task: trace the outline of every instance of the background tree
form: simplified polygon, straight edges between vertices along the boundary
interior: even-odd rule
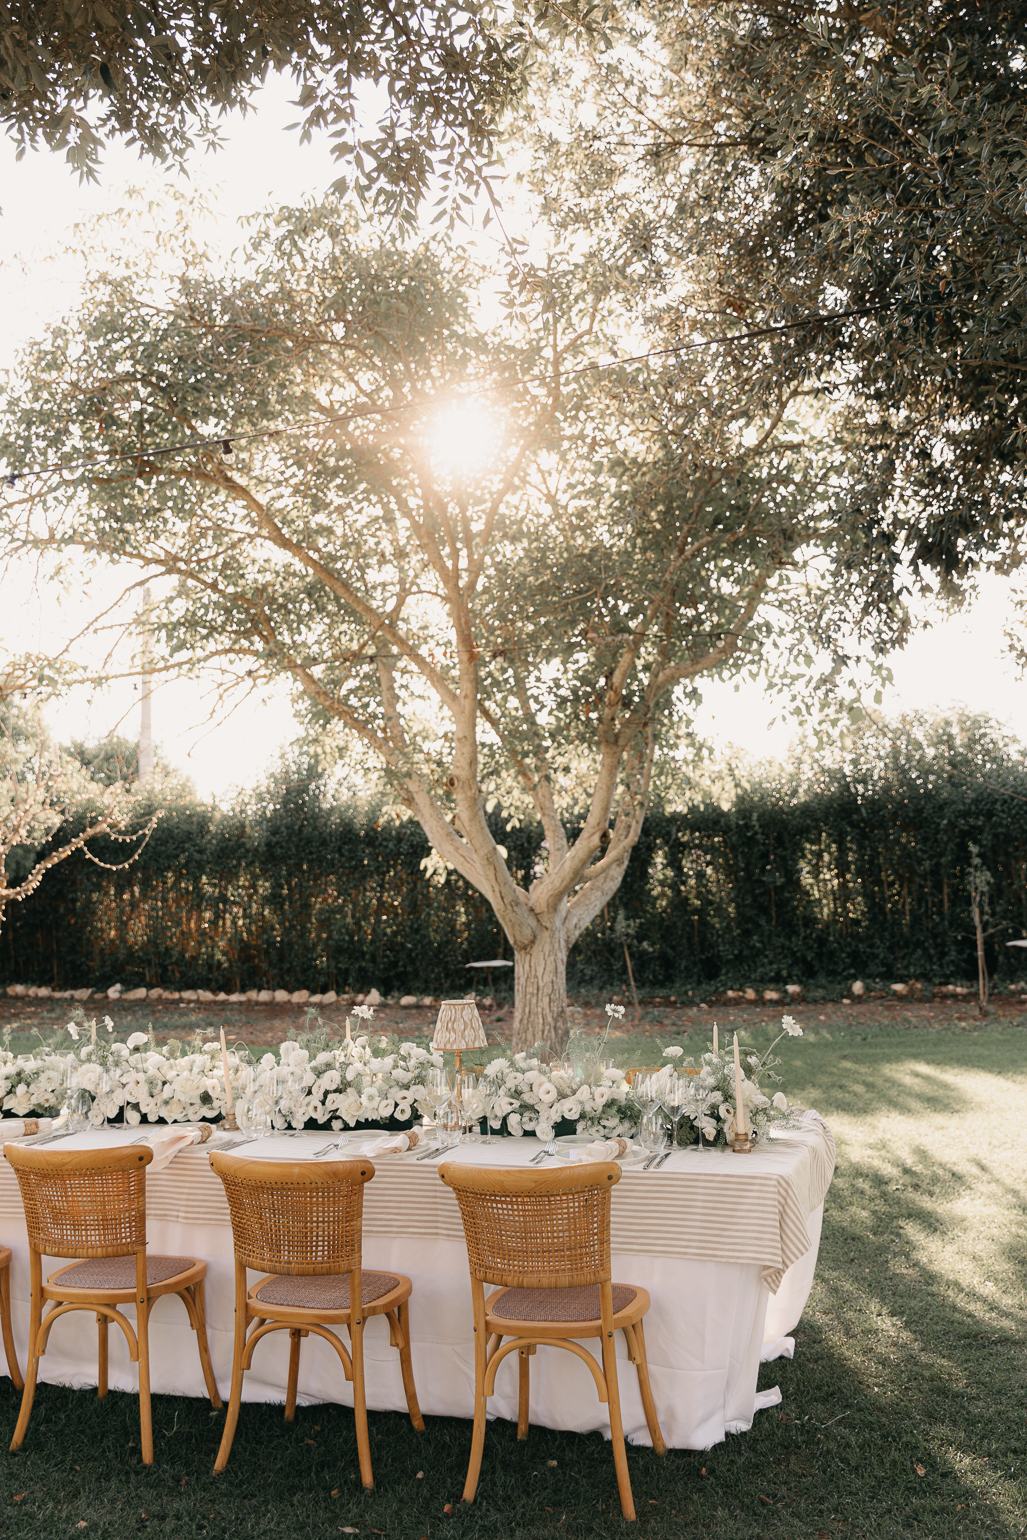
[[[490,154],[492,123],[514,80],[513,39],[501,45],[494,30],[492,7],[469,0],[458,9],[434,0],[341,6],[326,0],[267,0],[259,6],[197,4],[194,0],[125,0],[121,6],[58,0],[43,6],[23,0],[0,0],[0,117],[20,150],[42,144],[58,152],[84,177],[94,177],[104,142],[118,136],[159,161],[182,160],[196,141],[217,144],[217,118],[248,103],[270,72],[289,72],[297,84],[302,134],[328,128],[349,176],[393,210],[409,212],[436,177],[478,180]],[[388,99],[375,130],[361,126],[361,86],[384,86]]]
[[[1017,564],[1022,540],[1027,267],[1022,189],[1027,156],[1027,88],[1023,68],[1027,13],[1011,0],[944,0],[933,6],[905,0],[884,7],[807,3],[682,4],[645,0],[639,6],[595,17],[585,8],[559,8],[559,44],[550,32],[536,60],[536,190],[549,220],[571,233],[587,232],[595,258],[627,281],[660,343],[696,342],[711,335],[775,334],[765,353],[784,379],[821,387],[821,404],[845,421],[838,430],[862,447],[854,480],[865,488],[864,538],[877,551],[886,582],[894,565],[956,588],[979,563]]]
[[[315,726],[340,725],[384,765],[396,799],[421,822],[438,855],[486,895],[515,951],[516,1044],[566,1033],[565,968],[568,949],[616,890],[643,824],[658,747],[695,678],[780,657],[782,675],[838,683],[847,613],[871,569],[848,519],[850,448],[817,428],[800,389],[782,390],[745,358],[685,353],[662,368],[596,369],[590,357],[607,345],[590,270],[517,271],[494,325],[481,319],[483,272],[443,243],[398,244],[352,224],[334,202],[262,217],[234,271],[226,274],[182,240],[177,271],[148,270],[140,253],[130,271],[96,276],[77,311],[25,354],[7,400],[0,450],[20,489],[10,510],[9,552],[83,552],[135,567],[152,586],[153,666],[213,669],[242,689],[287,676]],[[546,845],[529,888],[518,886],[486,816],[497,806],[542,823]],[[875,611],[881,645],[902,631],[902,608],[890,600]]]
[[[124,783],[106,784],[101,790],[77,759],[54,744],[41,716],[38,699],[23,706],[10,696],[0,699],[0,929],[9,904],[29,898],[49,871],[79,850],[89,859],[113,871],[137,858],[161,814],[153,811],[137,832],[127,832],[130,825],[141,823],[139,804],[128,795]],[[127,861],[113,866],[102,862],[88,849],[88,842],[101,834],[136,847]],[[40,854],[40,850],[63,825],[79,825],[72,833],[70,828],[58,844]],[[27,670],[11,659],[4,675],[23,683]]]

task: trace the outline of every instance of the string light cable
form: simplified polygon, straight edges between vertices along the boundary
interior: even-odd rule
[[[323,417],[306,419],[285,426],[228,434],[223,431],[153,448],[103,450],[78,460],[7,472],[1,480],[6,493],[15,492],[19,482],[87,469],[113,462],[149,461],[181,455],[196,450],[219,449],[223,461],[230,464],[234,460],[236,445],[336,426],[367,417],[384,417],[412,410],[409,403],[391,406],[373,405]],[[572,378],[591,372],[600,372],[636,364],[647,365],[657,359],[721,345],[727,346],[777,336],[807,326],[828,325],[877,314],[892,307],[877,306],[800,318],[796,321],[654,349],[641,354],[591,361],[566,371],[560,378]],[[497,394],[510,389],[513,384],[527,385],[551,382],[554,375],[546,373],[493,385],[477,386],[468,393],[470,398]]]

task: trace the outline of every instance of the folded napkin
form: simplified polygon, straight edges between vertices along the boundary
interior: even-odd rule
[[[196,1144],[201,1144],[209,1139],[213,1131],[211,1125],[206,1123],[197,1125],[156,1129],[133,1142],[149,1144],[154,1153],[154,1157],[148,1168],[148,1174],[152,1175],[166,1168],[182,1150]]]
[[[572,1147],[570,1159],[572,1163],[592,1163],[603,1161],[620,1159],[631,1150],[631,1141],[621,1137],[606,1140],[598,1140],[584,1147]]]
[[[55,1120],[49,1117],[37,1118],[5,1118],[0,1121],[0,1139],[13,1139],[35,1135],[48,1133],[52,1130]]]
[[[380,1137],[374,1140],[367,1141],[360,1146],[360,1154],[372,1157],[389,1153],[401,1153],[413,1148],[419,1143],[419,1133],[415,1128],[408,1133],[402,1133]]]

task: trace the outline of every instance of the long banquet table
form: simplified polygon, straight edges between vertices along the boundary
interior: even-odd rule
[[[756,1393],[760,1359],[792,1355],[792,1338],[813,1282],[825,1196],[835,1167],[833,1139],[823,1122],[808,1113],[806,1125],[745,1155],[678,1150],[657,1172],[626,1168],[612,1194],[613,1279],[646,1286],[653,1300],[644,1328],[654,1393],[664,1435],[670,1447],[702,1449],[751,1426],[756,1410],[781,1400],[777,1388]],[[364,1267],[403,1272],[412,1278],[411,1321],[413,1363],[422,1410],[428,1415],[471,1416],[474,1375],[470,1292],[461,1224],[453,1193],[437,1177],[435,1161],[391,1154],[375,1160],[376,1175],[364,1190]],[[167,1168],[147,1178],[148,1237],[151,1253],[196,1255],[208,1262],[207,1318],[214,1369],[224,1394],[230,1382],[233,1336],[233,1253],[227,1203],[206,1156],[217,1141],[179,1153]],[[533,1360],[531,1416],[535,1423],[576,1431],[609,1430],[586,1366],[567,1354],[548,1351]],[[157,1304],[150,1326],[153,1391],[201,1397],[205,1392],[193,1339],[181,1303],[171,1297]],[[12,1299],[16,1343],[24,1367],[28,1321],[29,1271],[24,1220],[14,1171],[0,1161],[0,1240],[12,1247]],[[96,1335],[87,1316],[72,1316],[56,1325],[40,1373],[44,1381],[82,1387],[96,1384]],[[382,1319],[372,1319],[365,1333],[368,1405],[373,1409],[406,1410],[398,1362]],[[303,1343],[300,1399],[353,1403],[336,1356],[326,1343],[312,1336]],[[243,1394],[249,1400],[284,1401],[288,1356],[287,1334],[275,1334],[259,1346]],[[478,1165],[524,1166],[539,1149],[534,1137],[462,1146],[445,1157]],[[327,1142],[324,1130],[245,1146],[247,1156],[292,1161],[309,1158]],[[649,1444],[635,1373],[625,1361],[620,1378],[625,1431],[632,1443]],[[138,1381],[120,1332],[110,1334],[110,1385],[135,1392]],[[490,1409],[496,1416],[517,1419],[517,1370],[511,1364],[501,1369]],[[142,1132],[135,1128],[69,1136],[54,1148],[67,1150],[132,1140]],[[358,1155],[362,1138],[343,1153]]]

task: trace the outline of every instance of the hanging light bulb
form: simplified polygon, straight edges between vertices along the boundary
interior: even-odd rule
[[[11,496],[15,493],[17,477],[15,473],[10,473],[4,478],[3,485],[5,496]]]
[[[224,462],[231,463],[234,459],[234,451],[231,439],[225,439],[222,443],[222,458]]]

